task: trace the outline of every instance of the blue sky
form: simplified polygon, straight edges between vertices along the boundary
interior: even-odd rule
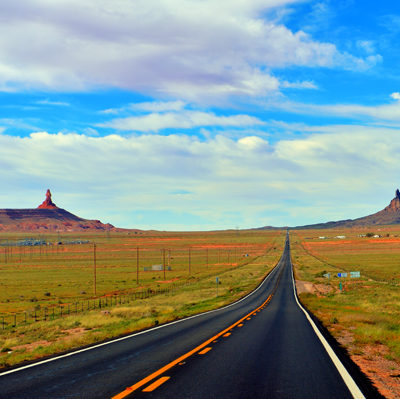
[[[379,2],[347,0],[229,0],[102,0],[68,1],[23,0],[12,4],[0,3],[0,207],[29,208],[40,204],[48,187],[57,205],[85,218],[102,220],[120,227],[169,230],[199,230],[257,227],[267,225],[297,225],[364,216],[380,209],[388,203],[399,185],[400,123],[400,4],[386,0]]]

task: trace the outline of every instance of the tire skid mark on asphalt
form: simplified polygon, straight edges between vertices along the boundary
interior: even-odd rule
[[[230,335],[232,330],[239,325],[244,323],[245,320],[250,320],[252,315],[256,315],[257,311],[265,308],[269,304],[278,287],[283,272],[283,268],[281,268],[280,272],[271,294],[267,298],[262,304],[234,323],[209,339],[205,341],[192,350],[174,360],[131,386],[126,388],[125,390],[114,396],[110,399],[122,399],[133,394],[136,391],[171,369],[177,365],[181,365],[187,359],[195,354],[198,354],[211,343],[214,343],[222,336],[226,337]],[[143,392],[151,392],[166,381],[171,377],[164,377],[158,379],[147,387],[143,389]],[[155,385],[154,389],[148,390]],[[161,379],[161,383],[157,385],[157,384]]]

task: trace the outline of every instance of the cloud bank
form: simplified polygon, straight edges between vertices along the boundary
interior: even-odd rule
[[[22,138],[0,135],[0,180],[14,193],[20,193],[18,203],[11,202],[7,192],[0,194],[0,200],[4,207],[33,207],[39,203],[45,189],[52,188],[57,204],[83,217],[100,219],[122,227],[172,229],[187,229],[189,219],[191,229],[208,229],[232,227],[254,227],[269,225],[297,224],[360,216],[377,211],[377,204],[385,205],[392,195],[393,182],[398,181],[398,161],[400,153],[400,142],[397,130],[344,126],[335,126],[300,139],[279,141],[273,145],[263,138],[252,136],[235,139],[219,136],[205,140],[176,134],[167,136],[154,135],[90,137],[76,134],[33,133],[28,137]],[[151,213],[171,215],[168,221],[151,220]]]
[[[160,96],[169,96],[197,101],[202,101],[235,95],[244,96],[264,96],[279,91],[281,87],[313,87],[311,82],[282,82],[273,74],[272,69],[296,66],[365,69],[379,61],[378,56],[372,54],[362,59],[340,51],[331,43],[317,41],[301,30],[294,32],[283,25],[272,11],[297,3],[301,0],[254,0],[250,1],[236,0],[195,0],[136,0],[132,2],[121,0],[109,0],[65,1],[28,0],[21,2],[1,2],[0,7],[0,87],[5,91],[30,88],[45,90],[85,90],[89,88],[120,88]]]

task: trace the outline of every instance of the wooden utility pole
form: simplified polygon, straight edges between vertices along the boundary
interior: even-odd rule
[[[166,279],[166,269],[165,254],[165,250],[163,247],[163,266],[164,282]]]
[[[191,248],[189,248],[189,266],[188,264],[189,270],[189,276],[191,273]]]
[[[137,273],[136,280],[138,286],[139,283],[139,247],[137,247],[136,252],[136,268]]]
[[[97,291],[97,286],[96,288],[97,283],[96,278],[97,277],[96,274],[96,245],[94,242],[93,247],[93,252],[94,270],[94,294],[96,297]]]

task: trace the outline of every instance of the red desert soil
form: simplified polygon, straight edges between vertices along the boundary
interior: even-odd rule
[[[374,345],[376,346],[367,345],[362,348],[363,352],[363,355],[354,354],[349,357],[358,365],[364,374],[366,374],[382,395],[389,399],[396,399],[400,398],[400,373],[399,364],[393,361],[387,359],[383,356],[389,355],[389,350],[382,345]],[[351,347],[351,342],[349,346],[349,340],[352,341],[351,333],[345,333],[343,337],[337,340],[344,346]]]

